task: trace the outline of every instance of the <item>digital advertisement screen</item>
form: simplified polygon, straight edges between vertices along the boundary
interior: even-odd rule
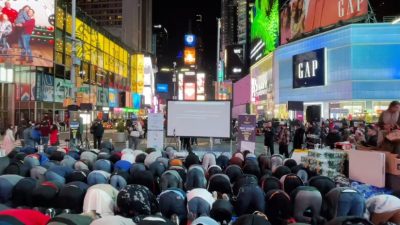
[[[194,65],[196,62],[196,49],[192,47],[185,47],[184,52],[184,61],[185,65]]]
[[[2,40],[0,43],[0,60],[6,60],[16,65],[27,65],[34,66],[53,67],[54,32],[55,16],[54,0],[18,0],[14,1],[4,0],[0,0],[0,17],[3,22],[1,27],[0,38]]]
[[[168,84],[157,84],[156,87],[158,93],[168,93]]]
[[[340,21],[346,21],[351,19],[360,18],[360,21],[368,12],[368,1],[364,0],[342,0],[338,1],[328,0],[292,0],[284,6],[281,12],[281,44],[284,44],[293,39],[301,37],[302,34],[311,32],[319,28],[323,28],[337,23]]]
[[[196,86],[195,83],[184,83],[184,100],[196,100],[196,88],[195,90]]]
[[[109,107],[111,107],[115,108],[119,106],[119,101],[118,90],[114,89],[111,89],[110,87],[109,92]]]
[[[195,47],[196,45],[196,36],[191,34],[187,34],[186,36],[185,34],[184,40],[185,46],[190,47]]]
[[[312,87],[317,86],[321,86],[325,85],[325,75],[326,71],[325,66],[325,48],[321,48],[323,49],[318,49],[313,51],[293,56],[293,88]]]
[[[253,64],[266,55],[274,50],[278,46],[279,42],[279,0],[256,0],[252,11],[251,26],[251,50],[250,52],[251,64]]]

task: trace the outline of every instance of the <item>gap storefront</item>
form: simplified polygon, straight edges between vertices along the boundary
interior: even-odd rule
[[[382,110],[386,109],[390,101],[400,99],[400,61],[398,57],[400,50],[400,26],[389,24],[353,24],[282,46],[276,50],[274,60],[274,76],[278,77],[275,88],[275,103],[280,106],[286,104],[290,101],[304,101],[304,111],[308,106],[315,105],[320,109],[321,117],[338,119],[343,118],[364,119],[370,122],[375,121]]]

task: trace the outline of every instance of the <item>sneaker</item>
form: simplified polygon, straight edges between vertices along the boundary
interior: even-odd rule
[[[33,63],[33,60],[31,59],[26,62],[28,63]]]
[[[55,209],[51,208],[48,208],[45,213],[45,215],[49,216],[50,218],[54,218],[56,214],[56,213]]]
[[[170,219],[171,219],[171,220],[175,225],[179,225],[180,224],[179,217],[175,214],[173,214]]]

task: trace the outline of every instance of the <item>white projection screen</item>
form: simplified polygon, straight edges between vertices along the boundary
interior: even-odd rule
[[[231,101],[203,101],[199,102],[193,101],[168,101],[167,110],[167,136],[194,137],[207,137],[230,138],[231,130]]]

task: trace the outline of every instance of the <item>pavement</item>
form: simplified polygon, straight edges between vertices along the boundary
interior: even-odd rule
[[[235,152],[236,150],[237,143],[233,141],[232,142],[228,141],[220,140],[215,140],[211,146],[209,138],[198,138],[198,143],[192,146],[194,152],[195,152],[199,155],[203,155],[204,153],[212,151],[218,155],[224,152]],[[103,141],[108,140],[112,142],[117,149],[121,149],[126,148],[126,142],[113,142],[113,135],[117,130],[106,130],[103,137]],[[261,136],[256,136],[256,145],[255,154],[258,155],[265,152],[263,142],[265,137]],[[172,138],[167,137],[164,141],[164,146],[172,146],[178,148],[176,141]],[[69,138],[69,132],[61,132],[59,137],[61,143],[65,143],[64,140]],[[147,140],[142,138],[139,145],[139,149],[147,149]],[[88,132],[88,138],[90,142],[91,146],[93,146],[93,139],[92,135]],[[275,153],[278,153],[279,146],[275,142]],[[0,146],[2,142],[3,136],[0,136]],[[86,134],[83,134],[84,139]],[[291,146],[288,148],[291,149]]]

